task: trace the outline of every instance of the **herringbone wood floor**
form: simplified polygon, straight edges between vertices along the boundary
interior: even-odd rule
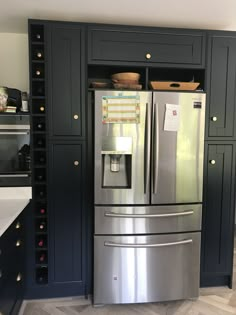
[[[200,289],[200,297],[196,300],[187,300],[164,303],[131,304],[127,305],[111,305],[98,308],[93,307],[90,300],[80,298],[68,299],[58,299],[50,300],[32,301],[24,302],[23,306],[19,315],[98,315],[229,315],[236,314],[236,248],[234,251],[234,260],[235,278],[233,288],[232,290],[225,287]]]

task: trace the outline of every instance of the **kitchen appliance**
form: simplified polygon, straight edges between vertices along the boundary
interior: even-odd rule
[[[9,114],[4,113],[0,117],[0,187],[25,186],[31,186],[30,153],[30,128],[29,115]]]
[[[198,297],[199,288],[200,247],[201,231],[203,164],[205,112],[205,93],[171,92],[105,91],[95,91],[95,224],[94,247],[94,304],[133,303],[164,301]]]

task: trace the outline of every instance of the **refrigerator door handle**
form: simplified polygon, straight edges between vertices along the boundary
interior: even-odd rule
[[[164,247],[182,245],[191,243],[194,241],[191,239],[185,239],[187,240],[173,242],[163,243],[159,243],[143,244],[139,243],[135,244],[123,243],[119,243],[106,241],[104,242],[104,246],[111,247],[115,247],[132,248],[151,248]]]
[[[150,129],[151,115],[148,102],[147,104],[146,102],[145,124],[145,134],[144,153],[144,194],[146,194],[148,193],[148,189],[147,188],[150,178],[150,148],[151,134]]]
[[[159,156],[159,127],[158,114],[157,105],[159,104],[154,103],[153,106],[153,131],[152,129],[153,141],[152,145],[153,151],[152,157],[153,169],[153,194],[157,194],[157,190],[158,174]]]
[[[170,213],[154,214],[129,214],[121,213],[109,212],[105,212],[104,216],[107,217],[132,218],[158,218],[173,217],[182,216],[191,215],[195,212],[192,210],[186,210],[188,211]]]

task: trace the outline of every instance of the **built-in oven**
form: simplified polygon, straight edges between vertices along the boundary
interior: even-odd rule
[[[30,122],[29,115],[25,114],[20,115],[20,114],[5,113],[0,115],[0,187],[31,186],[31,178],[30,155]]]

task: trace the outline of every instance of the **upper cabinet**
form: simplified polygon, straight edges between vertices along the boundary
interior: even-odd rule
[[[48,36],[48,66],[48,77],[49,113],[49,133],[51,137],[66,136],[76,136],[82,138],[84,135],[84,123],[85,119],[84,106],[85,106],[84,69],[85,64],[84,59],[84,54],[83,50],[84,46],[84,28],[80,24],[60,23],[52,23]]]
[[[187,30],[173,30],[161,28],[154,28],[98,26],[88,26],[88,62],[91,64],[109,64],[114,63],[127,64],[152,65],[156,64],[174,66],[185,65],[195,67],[204,67],[204,61],[205,36],[204,32]]]
[[[208,49],[209,53],[208,66],[208,103],[209,107],[208,136],[212,139],[214,137],[231,139],[236,136],[235,125],[235,114],[236,92],[236,37],[235,33],[229,33],[224,36],[220,33],[213,34],[209,38],[209,45]]]

